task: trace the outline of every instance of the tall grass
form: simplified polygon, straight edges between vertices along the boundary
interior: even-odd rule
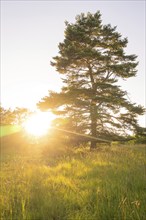
[[[59,144],[47,146],[38,144],[34,145],[27,144],[26,148],[18,146],[16,148],[11,148],[11,141],[6,145],[6,141],[2,145],[7,147],[2,151],[1,160],[1,187],[0,191],[1,215],[1,220],[77,220],[146,220],[146,176],[145,169],[146,163],[144,146],[138,147],[105,147],[99,148],[93,152],[86,148],[73,149],[61,146]]]

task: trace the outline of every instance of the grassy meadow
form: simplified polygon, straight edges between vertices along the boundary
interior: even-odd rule
[[[97,150],[90,151],[88,146],[76,148],[62,146],[59,141],[54,142],[43,140],[29,140],[19,132],[8,136],[1,137],[1,165],[0,174],[1,178],[0,183],[0,205],[1,220],[146,220],[146,146],[115,146],[109,147],[103,146],[99,146]]]

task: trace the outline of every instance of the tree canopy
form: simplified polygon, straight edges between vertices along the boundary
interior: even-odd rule
[[[58,120],[57,125],[63,128],[79,133],[90,134],[91,136],[107,140],[117,140],[127,136],[129,131],[134,132],[139,128],[137,116],[143,114],[144,110],[142,106],[130,102],[127,98],[127,92],[122,89],[118,84],[119,79],[125,79],[136,76],[138,63],[136,60],[137,56],[133,54],[128,55],[124,52],[128,42],[127,38],[123,38],[121,34],[116,31],[116,27],[113,27],[109,24],[106,25],[102,24],[101,14],[98,10],[94,15],[90,13],[78,15],[74,23],[65,22],[66,25],[64,41],[59,44],[59,52],[58,56],[54,57],[51,63],[61,75],[64,85],[60,93],[51,92],[38,103],[38,107],[42,109],[53,109],[55,113],[63,120]],[[97,140],[91,140],[91,146],[93,149],[96,145]]]

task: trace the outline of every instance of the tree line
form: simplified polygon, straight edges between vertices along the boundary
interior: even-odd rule
[[[6,125],[13,125],[11,124],[21,125],[27,118],[31,113],[32,115],[32,113],[29,109],[25,108],[18,108],[18,107],[13,110],[9,108],[8,109],[1,106],[0,107],[0,124],[1,126]]]

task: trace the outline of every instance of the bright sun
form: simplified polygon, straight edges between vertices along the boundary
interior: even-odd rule
[[[51,125],[52,120],[54,119],[54,115],[52,113],[48,112],[39,112],[37,113],[36,113],[30,116],[23,124],[23,126],[27,133],[28,133],[35,136],[40,136],[45,135],[48,131]]]

